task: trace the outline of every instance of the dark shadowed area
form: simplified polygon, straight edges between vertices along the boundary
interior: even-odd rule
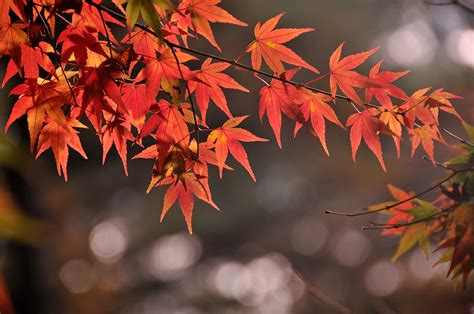
[[[163,222],[159,222],[164,191],[157,189],[145,194],[153,162],[129,159],[129,177],[124,175],[120,160],[113,150],[102,167],[102,149],[92,131],[81,139],[90,160],[84,160],[74,152],[70,155],[68,184],[57,174],[52,153],[48,152],[36,160],[28,151],[27,119],[22,119],[11,128],[7,138],[0,138],[1,185],[0,190],[0,216],[21,212],[29,217],[15,223],[30,231],[17,234],[7,231],[0,247],[0,260],[7,285],[19,314],[140,314],[335,313],[334,301],[358,313],[474,313],[474,282],[472,277],[466,290],[456,290],[446,277],[447,267],[431,268],[439,255],[432,253],[427,260],[420,249],[412,250],[393,264],[391,260],[399,238],[383,237],[376,231],[360,231],[371,221],[383,221],[384,215],[351,218],[326,215],[324,210],[352,211],[390,199],[384,185],[389,182],[407,190],[423,190],[446,173],[423,160],[421,150],[411,160],[409,141],[402,142],[402,156],[397,160],[392,142],[386,139],[383,146],[388,172],[384,173],[368,148],[362,144],[357,163],[352,161],[347,131],[330,123],[327,129],[327,141],[331,156],[327,157],[318,140],[303,130],[293,139],[293,124],[283,119],[282,149],[278,148],[266,117],[261,124],[258,118],[258,92],[263,83],[242,71],[232,69],[227,72],[252,92],[227,91],[229,106],[235,116],[252,115],[244,123],[255,135],[272,140],[267,143],[249,143],[246,148],[257,179],[255,184],[238,162],[229,161],[235,171],[225,171],[221,181],[216,168],[212,169],[210,184],[220,213],[201,201],[196,202],[193,217],[193,236],[188,235],[179,207],[174,206]],[[228,25],[215,25],[215,35],[227,58],[237,58],[252,39],[254,24],[286,11],[279,27],[312,27],[317,30],[290,42],[289,46],[323,73],[327,72],[329,56],[343,40],[345,55],[380,46],[380,50],[369,64],[384,60],[383,67],[393,71],[412,70],[398,84],[409,93],[424,87],[443,88],[465,98],[455,102],[461,115],[471,124],[474,120],[474,15],[456,5],[430,6],[421,1],[277,0],[224,0],[221,6],[250,25],[246,28]],[[8,95],[13,83],[0,91],[2,130],[12,104]],[[347,102],[340,101],[334,107],[343,123],[353,111]],[[213,106],[208,115],[208,125],[220,125],[227,118]],[[454,117],[443,117],[440,123],[464,135]],[[442,162],[452,154],[447,147],[438,144],[435,157]],[[206,41],[190,40],[191,47],[217,53]],[[309,71],[300,71],[294,80],[305,82],[315,77]],[[328,90],[328,82],[323,80],[314,85]],[[139,152],[138,147],[132,147],[129,158]],[[248,54],[240,61],[250,65]],[[6,68],[2,62],[1,76]]]

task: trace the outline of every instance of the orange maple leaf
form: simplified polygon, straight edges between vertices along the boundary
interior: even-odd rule
[[[358,94],[355,90],[354,87],[364,88],[374,86],[367,77],[360,74],[352,70],[366,61],[368,57],[375,53],[379,48],[377,47],[371,50],[347,56],[340,60],[344,41],[332,54],[329,61],[330,73],[330,87],[333,98],[334,96],[335,98],[338,86],[345,95],[349,97],[353,101],[360,104],[361,100]]]
[[[174,14],[173,18],[177,19],[180,27],[186,31],[189,27],[205,38],[215,47],[220,51],[221,50],[214,37],[210,24],[218,22],[243,26],[247,26],[247,24],[239,20],[223,9],[217,6],[222,0],[182,0],[177,9],[178,12]]]
[[[385,109],[390,110],[392,107],[392,102],[390,96],[400,99],[404,100],[408,98],[405,92],[399,88],[390,83],[409,73],[410,71],[397,72],[385,71],[380,72],[380,67],[383,61],[380,61],[370,70],[369,75],[369,80],[373,83],[379,84],[375,87],[367,87],[365,91],[365,101],[369,104],[374,96],[377,100]]]
[[[249,116],[242,116],[240,117],[232,118],[223,124],[223,126],[212,131],[207,138],[207,142],[211,144],[215,144],[215,149],[219,170],[220,177],[222,178],[222,173],[229,150],[232,155],[248,172],[254,181],[257,181],[248,160],[247,154],[240,142],[264,142],[268,140],[256,136],[244,129],[235,127]]]
[[[260,92],[259,113],[261,122],[265,113],[266,113],[271,127],[274,133],[279,147],[281,148],[281,122],[282,124],[281,112],[282,112],[291,119],[304,123],[304,118],[299,107],[294,100],[297,94],[297,89],[293,85],[285,83],[279,80],[273,79],[269,85],[262,88]],[[291,79],[298,69],[294,69],[282,74],[282,78]]]
[[[254,32],[256,39],[246,47],[245,52],[251,52],[252,65],[255,70],[260,70],[262,61],[262,57],[273,72],[280,74],[285,71],[282,61],[293,65],[303,67],[317,73],[319,73],[317,69],[310,65],[294,52],[282,44],[286,43],[304,33],[315,30],[311,28],[289,28],[275,29],[276,25],[284,13],[282,13],[266,21],[262,26],[259,21],[255,27]]]
[[[230,64],[222,62],[211,63],[212,59],[208,58],[203,63],[200,70],[194,71],[197,80],[193,80],[189,82],[189,87],[191,92],[195,92],[195,97],[200,110],[203,122],[206,123],[206,115],[208,108],[210,99],[212,99],[217,106],[230,118],[233,118],[227,105],[227,101],[221,87],[229,89],[234,89],[248,92],[250,91],[241,85],[228,75],[221,72],[230,67]]]
[[[377,114],[376,110],[367,109],[359,113],[355,113],[348,118],[346,125],[348,126],[352,126],[350,132],[350,139],[352,151],[352,157],[355,162],[356,156],[362,137],[369,148],[377,158],[383,170],[387,172],[386,167],[383,159],[381,142],[378,134],[384,127],[384,123],[373,115]]]
[[[329,151],[326,142],[326,130],[325,119],[326,119],[344,128],[333,109],[329,106],[328,102],[334,99],[330,96],[325,94],[312,92],[306,89],[302,89],[295,99],[295,103],[301,104],[301,111],[305,120],[307,121],[311,121],[312,128],[318,137],[327,155],[329,155]],[[302,125],[302,124],[296,121],[295,134],[298,132]]]
[[[171,184],[164,197],[162,212],[160,218],[160,222],[162,222],[165,216],[174,203],[178,200],[190,234],[192,234],[192,216],[194,205],[194,196],[195,196],[214,207],[216,210],[220,210],[213,200],[209,190],[203,181],[207,181],[208,180],[191,172],[187,172],[182,174],[179,179],[168,178],[159,185]]]
[[[36,157],[37,158],[45,151],[50,148],[52,149],[56,162],[57,170],[59,175],[63,174],[66,182],[68,180],[67,167],[69,152],[68,146],[72,148],[80,154],[83,158],[88,159],[82,147],[77,131],[72,128],[88,128],[76,119],[68,119],[66,127],[57,124],[54,120],[50,120],[41,131],[38,141],[38,151]]]

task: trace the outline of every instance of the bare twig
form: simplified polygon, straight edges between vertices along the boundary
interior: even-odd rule
[[[324,211],[328,214],[343,216],[350,216],[348,217],[367,215],[388,210],[413,200],[436,189],[436,188],[441,187],[444,183],[448,181],[458,174],[464,172],[474,171],[474,168],[470,168],[466,169],[462,169],[458,170],[453,169],[454,171],[449,176],[426,189],[412,196],[400,201],[382,207],[374,210],[369,210],[366,207],[365,210],[357,212],[351,212],[347,213],[328,210]]]
[[[373,226],[363,226],[361,230],[376,230],[395,229],[399,228],[413,225],[421,223],[438,219],[443,216],[447,215],[455,208],[460,204],[456,203],[438,212],[419,219],[404,223],[400,223],[392,224],[372,222],[370,224]]]
[[[349,314],[355,313],[354,312],[330,297],[325,294],[313,285],[307,282],[303,275],[294,268],[294,266],[290,265],[290,269],[294,274],[303,284],[307,291],[315,300],[324,305],[333,311],[338,313]]]
[[[460,142],[469,146],[474,147],[474,144],[465,140],[457,135],[453,133],[445,128],[441,128],[441,131],[445,133],[454,138]]]

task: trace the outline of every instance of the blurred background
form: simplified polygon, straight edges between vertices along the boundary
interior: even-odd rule
[[[252,143],[245,145],[258,180],[256,185],[236,162],[229,162],[237,170],[225,172],[221,181],[215,168],[211,170],[211,186],[215,202],[222,208],[220,213],[198,201],[193,216],[194,235],[189,236],[179,209],[175,206],[160,225],[159,220],[164,190],[155,190],[147,196],[145,190],[151,174],[152,162],[135,160],[129,162],[129,177],[124,176],[119,158],[111,153],[105,166],[101,166],[101,148],[92,131],[83,132],[83,145],[89,157],[87,161],[72,152],[69,163],[69,183],[57,175],[51,152],[36,160],[29,152],[26,119],[16,123],[7,136],[0,136],[0,264],[17,313],[79,314],[230,313],[333,313],[335,309],[313,298],[300,278],[315,291],[359,313],[474,313],[474,283],[472,277],[467,290],[456,290],[446,276],[446,267],[431,267],[437,257],[434,253],[427,260],[418,248],[394,263],[389,261],[398,244],[398,238],[382,237],[377,232],[361,231],[360,227],[374,220],[383,220],[384,216],[351,218],[324,215],[326,209],[351,211],[390,199],[384,185],[389,182],[405,189],[422,190],[445,173],[421,159],[421,151],[411,160],[409,141],[402,142],[402,156],[398,160],[389,137],[383,144],[388,173],[382,171],[373,155],[362,145],[356,165],[351,161],[348,133],[337,127],[328,125],[328,144],[331,156],[327,158],[317,139],[303,131],[293,140],[292,124],[285,119],[282,134],[283,149],[278,149],[266,118],[262,125],[258,120],[258,90],[263,84],[241,71],[231,70],[231,74],[253,93],[227,92],[230,107],[234,115],[252,114],[245,124],[256,135],[272,139],[270,143]],[[215,25],[216,38],[228,58],[237,57],[251,40],[255,23],[286,11],[279,27],[313,27],[318,29],[293,41],[288,45],[323,73],[327,71],[330,53],[345,40],[344,55],[381,45],[381,49],[363,70],[384,58],[383,68],[394,71],[410,69],[411,73],[398,83],[408,93],[427,86],[442,87],[465,98],[456,102],[458,111],[470,123],[474,123],[474,15],[456,5],[431,6],[415,0],[330,0],[257,0],[226,1],[221,4],[235,16],[250,24],[249,28]],[[0,91],[2,129],[13,101],[8,96],[10,85]],[[222,123],[226,118],[217,110],[211,110],[208,120],[210,126]],[[346,102],[335,105],[342,123],[352,111]],[[441,123],[459,134],[464,134],[454,119],[443,117]],[[445,147],[437,147],[437,158],[441,161],[453,154]],[[209,44],[193,41],[192,47],[214,52]],[[306,81],[315,77],[301,71],[295,80]],[[133,146],[130,157],[139,151]],[[317,86],[327,89],[327,81]],[[2,62],[1,75],[6,67]]]

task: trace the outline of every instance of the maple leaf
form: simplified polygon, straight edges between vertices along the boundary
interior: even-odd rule
[[[158,160],[154,171],[156,177],[164,175],[167,176],[167,157],[175,150],[179,149],[180,153],[188,150],[190,133],[184,116],[181,112],[189,111],[190,104],[180,104],[180,107],[162,99],[159,103],[152,106],[157,106],[156,111],[145,123],[138,137],[139,142],[144,137],[156,130],[155,136],[156,142]]]
[[[6,24],[10,23],[10,11],[14,12],[14,13],[24,21],[26,21],[24,10],[24,5],[22,0],[4,0],[0,2],[0,25]]]
[[[85,67],[88,61],[90,52],[95,53],[108,59],[108,57],[102,46],[98,41],[97,34],[90,33],[85,27],[74,27],[69,25],[65,30],[61,32],[57,40],[58,43],[62,43],[61,60],[64,62],[74,59],[80,67]]]
[[[63,174],[66,182],[68,180],[67,169],[67,165],[69,154],[68,146],[72,148],[80,154],[83,158],[88,159],[82,147],[77,131],[72,128],[88,128],[76,119],[67,119],[67,127],[57,124],[54,120],[50,120],[41,131],[38,141],[38,151],[36,157],[37,158],[45,151],[50,148],[52,149],[56,162],[57,171],[59,175]]]
[[[157,58],[152,56],[148,58],[145,58],[146,65],[145,66],[138,75],[136,80],[139,81],[146,78],[147,94],[147,98],[154,99],[158,93],[163,82],[167,81],[169,85],[173,80],[182,79],[189,81],[193,76],[191,70],[182,63],[195,59],[196,58],[179,50],[176,50],[176,57],[173,54],[172,50],[168,47],[160,50],[160,56]],[[179,66],[176,62],[176,58],[178,59],[180,63]]]
[[[374,96],[383,107],[388,110],[392,109],[392,102],[390,96],[400,99],[404,100],[408,98],[405,92],[399,88],[390,83],[409,73],[410,71],[397,72],[385,71],[380,72],[380,67],[383,61],[380,61],[370,70],[369,75],[369,80],[373,83],[377,84],[377,87],[367,87],[365,90],[365,101],[369,104]]]
[[[106,114],[105,118],[110,121],[102,127],[102,137],[103,155],[102,162],[104,165],[108,153],[113,145],[115,146],[116,150],[120,157],[122,161],[123,167],[126,175],[128,176],[127,161],[127,141],[133,141],[135,138],[130,130],[130,123],[125,121],[121,121],[118,117],[111,114]]]
[[[21,44],[26,44],[28,41],[28,36],[22,29],[26,27],[26,25],[22,23],[2,23],[0,26],[0,58],[6,54],[10,55],[16,65],[18,69],[21,68]]]
[[[134,84],[126,83],[121,86],[122,98],[125,105],[128,110],[132,115],[128,114],[129,118],[128,120],[140,131],[143,126],[145,122],[146,114],[148,113],[152,100],[146,96],[147,88],[145,84]]]
[[[137,30],[128,34],[122,39],[121,43],[130,43],[133,47],[134,51],[141,57],[146,59],[147,58],[155,58],[156,54],[159,50],[161,45],[157,37],[141,29],[137,29]]]
[[[428,87],[414,92],[409,98],[409,99],[402,104],[400,108],[404,114],[404,116],[406,123],[409,128],[413,128],[415,123],[417,119],[424,124],[429,125],[438,125],[438,120],[437,111],[430,110],[430,108],[426,103],[429,97],[425,94],[431,89]]]
[[[194,205],[194,196],[195,196],[209,204],[217,210],[220,210],[213,200],[209,190],[204,186],[203,182],[205,179],[191,172],[186,172],[177,180],[170,178],[162,182],[160,185],[171,184],[171,185],[166,192],[164,198],[162,212],[160,218],[160,222],[162,222],[167,213],[174,203],[178,200],[188,228],[189,233],[192,234],[192,217]]]
[[[281,148],[281,113],[282,112],[291,119],[295,120],[301,123],[304,123],[304,118],[299,107],[294,101],[297,91],[296,87],[290,84],[284,83],[280,80],[272,79],[270,85],[262,88],[260,92],[259,113],[261,122],[265,113],[266,113],[279,147]],[[286,79],[291,79],[298,69],[293,69],[283,74],[282,77]]]
[[[255,27],[254,32],[256,39],[246,48],[245,52],[251,52],[252,67],[256,70],[260,70],[262,61],[262,57],[273,72],[280,74],[284,72],[285,70],[282,63],[283,62],[308,69],[316,73],[319,73],[317,69],[310,65],[290,49],[282,45],[306,32],[309,32],[315,30],[311,28],[289,28],[275,29],[276,25],[283,15],[285,13],[282,13],[270,19],[261,25],[259,21]]]
[[[438,141],[442,143],[446,144],[444,140],[436,127],[428,125],[423,125],[423,126],[412,129],[414,130],[409,130],[409,133],[412,145],[411,156],[412,157],[414,156],[415,152],[421,143],[424,150],[434,165],[435,164],[434,159],[434,140]]]
[[[248,172],[253,180],[257,181],[248,160],[247,153],[240,142],[264,142],[268,140],[256,136],[244,129],[235,127],[237,126],[249,116],[243,116],[230,119],[219,128],[212,131],[207,138],[207,142],[215,144],[215,149],[219,170],[220,177],[222,178],[222,171],[229,152]]]
[[[413,192],[407,192],[391,184],[387,184],[387,188],[392,197],[398,202],[403,202],[395,206],[383,212],[392,216],[387,220],[386,225],[396,225],[402,223],[410,223],[413,219],[413,215],[408,212],[415,207],[414,200],[407,200],[411,198],[416,194]],[[382,235],[398,235],[402,234],[406,227],[400,227],[396,228],[392,228],[386,229],[382,231]],[[384,204],[374,205],[369,207],[369,211],[375,208],[381,208],[394,203],[386,203]]]
[[[413,248],[417,243],[424,252],[426,256],[428,256],[429,248],[429,238],[430,230],[425,222],[412,225],[408,226],[404,231],[400,240],[399,245],[396,252],[392,258],[393,263],[401,256],[412,248]]]
[[[332,54],[329,61],[330,73],[330,87],[332,96],[335,98],[338,86],[346,96],[356,103],[361,104],[361,100],[358,94],[355,90],[354,87],[364,88],[374,86],[367,77],[360,74],[352,70],[366,61],[368,57],[375,53],[379,48],[377,47],[371,50],[347,56],[340,60],[341,55],[344,42],[339,45],[339,46]]]
[[[332,96],[320,93],[316,93],[306,89],[302,89],[297,95],[295,99],[296,103],[301,105],[300,109],[306,121],[311,121],[312,128],[318,137],[327,155],[329,155],[329,151],[326,142],[326,130],[325,119],[326,119],[344,128],[333,109],[329,106],[328,102],[333,100]],[[296,121],[295,134],[298,132],[302,125],[302,124]]]
[[[385,126],[390,132],[395,145],[397,157],[400,158],[400,143],[402,135],[403,130],[402,128],[403,124],[403,120],[399,112],[399,108],[394,108],[390,111],[385,111],[381,113],[379,118],[385,125]]]
[[[129,29],[133,29],[138,19],[139,15],[141,15],[146,24],[150,26],[157,34],[160,34],[161,26],[159,15],[155,6],[165,9],[170,9],[174,8],[173,4],[168,0],[127,0],[126,14],[127,24]]]
[[[455,116],[462,122],[464,122],[463,118],[458,114],[453,105],[450,101],[450,99],[463,99],[460,96],[447,92],[442,88],[439,88],[432,92],[428,97],[426,101],[426,105],[432,109],[430,110],[434,110],[434,108],[442,110]]]
[[[88,116],[97,132],[100,132],[103,110],[104,110],[110,113],[117,113],[118,110],[122,112],[127,112],[128,110],[123,100],[119,87],[113,80],[123,75],[115,66],[114,60],[107,60],[102,62],[98,68],[88,68],[84,69],[84,73],[80,80],[79,84],[83,86],[83,91],[81,95],[81,101],[80,105],[82,114],[87,111],[88,112]],[[113,104],[109,103],[108,99],[112,100]],[[89,105],[92,105],[92,108],[88,110]],[[116,104],[119,109],[114,109]]]
[[[30,78],[35,79],[39,77],[40,68],[44,69],[48,74],[55,74],[55,67],[46,53],[47,52],[53,52],[52,46],[45,42],[40,42],[38,47],[32,47],[28,45],[24,44],[20,44],[21,50],[20,67],[18,67],[13,58],[9,60],[2,85],[3,86],[17,73],[26,78]],[[23,68],[23,73],[21,72],[21,68]]]
[[[242,86],[231,77],[228,74],[220,73],[230,67],[230,64],[222,62],[211,63],[212,59],[208,58],[203,63],[200,70],[194,71],[196,79],[189,82],[189,87],[191,92],[195,92],[195,97],[200,110],[203,122],[206,123],[206,116],[210,99],[212,99],[217,106],[231,119],[232,115],[229,110],[225,96],[221,88],[234,89],[249,92],[249,90]]]
[[[178,21],[178,26],[186,32],[189,27],[205,38],[216,48],[220,51],[221,50],[214,37],[210,24],[218,22],[243,26],[247,26],[247,24],[239,20],[223,9],[217,6],[222,0],[184,0],[178,5],[177,12],[172,17]]]
[[[113,32],[107,25],[107,23],[112,23],[122,27],[124,27],[124,24],[118,20],[114,18],[107,12],[103,12],[99,13],[99,10],[93,6],[85,2],[84,1],[81,5],[80,13],[74,12],[72,19],[72,25],[75,27],[84,27],[91,33],[99,32],[101,34],[105,37],[109,38],[114,44],[119,45],[119,43],[115,37]],[[105,22],[104,24],[102,21],[102,17]]]
[[[22,54],[21,59],[22,65],[24,69],[24,78],[31,78],[35,79],[39,77],[39,69],[40,67],[50,74],[54,74],[55,67],[50,59],[45,52],[53,52],[52,46],[44,42],[41,42],[39,47],[34,48],[26,45],[22,45]]]
[[[10,92],[12,94],[21,95],[14,105],[11,113],[5,127],[5,132],[7,132],[11,124],[23,115],[27,114],[27,119],[30,138],[30,148],[33,152],[33,149],[45,119],[47,116],[61,126],[67,128],[67,119],[61,108],[61,106],[67,103],[71,103],[71,95],[68,86],[63,82],[46,81],[39,85],[36,80],[28,79],[25,83],[18,86]]]
[[[384,123],[374,116],[378,112],[375,110],[367,109],[361,112],[353,114],[347,120],[346,126],[352,126],[350,132],[350,139],[352,151],[352,157],[355,163],[357,152],[361,142],[361,139],[364,138],[364,141],[377,158],[383,170],[387,172],[386,167],[383,159],[381,143],[379,137],[379,133],[384,127]]]

